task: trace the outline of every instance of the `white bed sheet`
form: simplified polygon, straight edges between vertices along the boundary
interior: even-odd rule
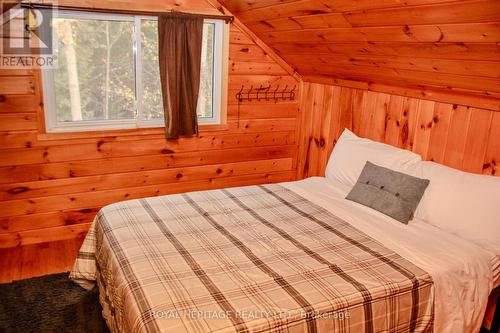
[[[430,224],[417,220],[411,221],[409,225],[405,225],[372,209],[344,199],[350,189],[345,185],[339,182],[321,177],[312,177],[301,181],[282,183],[287,188],[305,197],[314,203],[328,210],[426,271],[433,277],[435,288],[435,321],[434,332],[442,333],[451,332],[479,332],[490,292],[498,282],[498,277],[494,277],[494,267],[498,266],[499,257],[495,254],[459,237],[444,231]]]

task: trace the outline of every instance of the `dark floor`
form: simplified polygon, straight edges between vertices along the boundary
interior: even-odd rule
[[[56,332],[60,333],[71,332],[85,333],[89,332],[109,332],[101,313],[102,309],[99,303],[97,287],[90,291],[85,290],[72,282],[68,277],[68,273],[63,273],[14,282],[9,284],[0,284],[0,332],[20,332],[24,333],[35,332]]]

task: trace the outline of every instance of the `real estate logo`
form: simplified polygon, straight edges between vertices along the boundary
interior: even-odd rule
[[[53,53],[54,47],[51,22],[55,14],[55,5],[53,1],[47,2],[37,2],[44,7],[33,7],[28,3],[16,1],[8,1],[0,0],[0,5],[1,15],[0,19],[1,29],[0,34],[1,38],[0,49],[0,68],[20,69],[33,68],[52,68],[54,65],[54,57]]]

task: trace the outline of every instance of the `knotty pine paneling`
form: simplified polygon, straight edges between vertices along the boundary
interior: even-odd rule
[[[354,88],[360,85],[368,86],[370,90],[428,99],[439,102],[454,103],[500,111],[500,53],[498,45],[500,38],[500,2],[496,0],[378,0],[342,0],[336,1],[314,0],[267,0],[263,1],[221,0],[240,20],[301,75],[305,81],[318,83],[338,85]]]
[[[307,82],[303,84],[300,110],[301,124],[299,136],[298,177],[323,176],[328,158],[344,128],[348,128],[359,136],[413,151],[421,155],[424,160],[429,160],[468,172],[500,176],[500,112],[420,99],[345,87],[319,84]]]
[[[175,11],[196,13],[209,14],[220,14],[214,7],[209,5],[206,1],[194,0],[143,0],[139,1],[129,0],[58,0],[56,3],[61,6],[96,8],[101,8],[121,10],[154,11],[162,12],[175,10]],[[41,3],[48,2],[45,0],[33,0],[30,2],[35,3],[39,2]]]
[[[226,125],[201,127],[200,137],[165,141],[162,129],[145,129],[63,134],[43,133],[43,108],[39,76],[36,71],[0,70],[0,248],[82,238],[100,207],[122,200],[190,191],[293,180],[296,176],[295,159],[297,152],[296,134],[298,111],[298,101],[275,102],[262,100],[242,103],[239,108],[234,96],[242,85],[294,85],[299,84],[246,34],[233,25],[230,32],[228,111]],[[63,5],[85,5],[120,9],[167,10],[175,6],[176,10],[217,14],[217,10],[203,1],[188,0],[172,1],[90,1],[67,0],[58,2]]]
[[[6,283],[31,277],[47,275],[57,272],[68,272],[72,268],[74,261],[84,239],[84,234],[82,236],[66,240],[34,244],[20,247],[0,248],[0,267],[3,267],[0,271],[0,283]]]

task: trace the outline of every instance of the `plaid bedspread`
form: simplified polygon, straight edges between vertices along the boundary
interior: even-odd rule
[[[83,244],[70,276],[78,282],[97,279],[112,331],[129,332],[431,332],[433,325],[433,281],[427,273],[326,210],[278,184],[187,193],[127,201],[105,207],[98,214]]]

